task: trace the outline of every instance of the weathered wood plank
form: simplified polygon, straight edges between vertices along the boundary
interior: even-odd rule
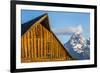
[[[33,62],[51,61],[62,61],[71,59],[68,55],[64,49],[58,41],[54,36],[52,32],[49,31],[49,30],[42,26],[44,24],[36,23],[34,27],[30,27],[32,28],[28,30],[27,33],[24,34],[21,38],[21,46],[22,44],[21,48],[22,52],[21,59],[22,57],[22,62],[27,62],[27,63],[32,61]]]

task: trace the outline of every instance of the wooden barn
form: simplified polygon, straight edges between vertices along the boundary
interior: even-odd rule
[[[61,43],[54,34],[50,28],[49,23],[49,21],[48,14],[44,14],[26,23],[22,24],[21,29],[21,62],[23,63],[36,62],[40,62],[55,61],[62,61],[71,60],[72,58],[67,51],[63,46]]]

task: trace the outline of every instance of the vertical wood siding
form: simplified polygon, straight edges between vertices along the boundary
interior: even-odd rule
[[[33,26],[23,35],[22,34],[21,41],[21,62],[23,63],[28,62],[26,63],[31,62],[40,62],[44,61],[42,62],[49,61],[60,61],[69,60],[71,59],[65,50],[65,48],[61,46],[61,45],[54,36],[52,32],[49,31],[43,26],[39,23],[37,23],[37,24]]]

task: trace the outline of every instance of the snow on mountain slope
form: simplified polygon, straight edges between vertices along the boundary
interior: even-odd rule
[[[68,51],[70,55],[77,59],[81,60],[85,59],[89,59],[90,57],[90,39],[87,40],[83,37],[81,33],[77,32],[75,32],[71,37],[68,42],[64,44],[64,46]]]

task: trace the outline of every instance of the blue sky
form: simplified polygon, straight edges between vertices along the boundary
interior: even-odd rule
[[[47,11],[33,10],[22,10],[21,13],[21,22],[22,24],[32,19],[34,19],[34,18],[39,16],[45,13],[48,13],[50,24],[50,26],[52,30],[62,43],[63,44],[67,42],[70,38],[73,33],[73,31],[78,29],[83,31],[82,32],[82,33],[85,38],[88,39],[90,35],[90,14],[88,13],[84,13],[80,12],[82,13],[76,12],[62,12],[58,11],[60,12]],[[65,33],[63,34],[56,34],[58,33]]]

